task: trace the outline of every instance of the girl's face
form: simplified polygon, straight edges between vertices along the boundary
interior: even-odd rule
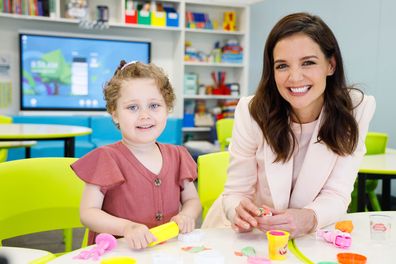
[[[122,134],[123,140],[127,143],[134,145],[140,144],[155,143],[156,139],[160,136],[165,127],[168,113],[168,110],[164,99],[157,85],[153,79],[145,78],[133,79],[124,81],[121,86],[120,93],[120,97],[117,101],[117,105],[116,109],[112,114],[114,122],[119,124],[120,130]]]
[[[317,119],[324,103],[324,93],[326,86],[326,78],[334,73],[335,66],[335,62],[334,58],[328,60],[320,49],[319,45],[306,35],[302,34],[295,34],[280,40],[275,46],[273,51],[274,63],[274,75],[277,88],[282,97],[290,104],[294,115],[303,123],[311,122]],[[292,116],[293,122],[298,120]]]

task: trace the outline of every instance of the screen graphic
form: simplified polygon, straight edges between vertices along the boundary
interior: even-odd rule
[[[124,40],[99,39],[75,37],[40,35],[23,33],[19,35],[20,51],[20,80],[21,110],[77,110],[81,111],[104,110],[105,104],[102,91],[105,83],[112,77],[115,70],[121,60],[132,61],[150,62],[150,43]]]

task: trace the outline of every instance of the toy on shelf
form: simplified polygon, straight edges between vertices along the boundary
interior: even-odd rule
[[[191,12],[188,11],[187,10],[185,20],[186,18],[186,27],[196,29],[194,28],[203,29],[213,29],[213,26],[208,14],[207,13],[203,13]]]
[[[222,71],[218,71],[218,72],[213,71],[211,74],[211,76],[214,82],[215,88],[216,89],[213,89],[212,93],[216,95],[230,95],[231,93],[231,91],[229,87],[225,84],[226,72]]]
[[[236,29],[236,15],[235,11],[231,11],[227,12],[224,12],[224,18],[223,25],[223,29],[227,31],[235,31]]]
[[[337,229],[343,232],[352,233],[353,229],[353,224],[351,220],[347,220],[343,221],[340,221],[335,224],[335,229]]]
[[[73,257],[73,259],[87,259],[91,258],[94,260],[98,260],[100,256],[101,256],[105,253],[113,249],[117,246],[117,241],[115,237],[113,235],[105,233],[102,233],[97,236],[95,240],[96,246],[95,246],[88,250],[84,250],[80,252],[77,256]]]
[[[155,227],[150,229],[150,232],[155,236],[157,240],[153,242],[151,242],[148,246],[150,247],[158,244],[170,239],[178,236],[179,234],[179,228],[176,222],[172,221],[171,222]]]
[[[185,73],[184,78],[184,95],[196,95],[198,90],[198,74],[194,73]]]
[[[196,106],[196,112],[194,116],[194,123],[196,127],[200,126],[209,127],[214,125],[214,121],[212,115],[206,111],[206,104],[204,100],[198,100]]]
[[[204,62],[208,61],[208,59],[209,55],[201,51],[198,51],[196,48],[192,47],[192,45],[191,41],[186,41],[185,44],[185,50],[184,61],[193,61]]]
[[[66,5],[65,10],[65,18],[66,18],[81,19],[79,20],[85,19],[88,14],[88,5],[87,1],[83,0],[69,0]]]
[[[216,118],[216,120],[219,120],[225,118],[234,118],[234,114],[238,100],[227,100],[225,101],[219,102],[219,107],[213,109],[213,114],[215,114]],[[216,109],[221,109],[217,111],[215,112],[214,110]]]
[[[329,231],[331,230],[317,230],[316,234],[317,238],[322,238],[326,241],[330,243],[331,243],[337,247],[342,248],[348,248],[351,246],[352,240],[350,233],[342,232],[339,230]]]
[[[215,42],[213,50],[211,50],[208,58],[208,62],[213,63],[221,63],[221,59],[222,51],[220,46],[220,42],[218,41],[216,42]]]
[[[243,59],[243,49],[239,44],[238,40],[234,39],[229,39],[231,40],[227,40],[226,44],[222,47],[222,52],[221,61],[224,63],[242,63]]]

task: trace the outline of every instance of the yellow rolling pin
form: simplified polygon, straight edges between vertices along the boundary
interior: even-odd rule
[[[173,221],[170,222],[156,227],[150,229],[150,232],[158,239],[148,245],[149,247],[153,246],[170,239],[178,236],[179,232],[179,229],[177,224]]]

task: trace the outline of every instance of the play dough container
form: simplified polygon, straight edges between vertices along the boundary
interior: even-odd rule
[[[150,229],[150,232],[158,239],[147,246],[153,246],[170,239],[178,236],[179,232],[179,230],[178,225],[174,221],[167,223]]]
[[[137,263],[136,260],[130,257],[124,256],[120,256],[116,257],[112,257],[104,259],[99,263],[101,264],[135,264]]]
[[[269,254],[269,258],[272,260],[284,260],[286,259],[288,243],[289,235],[290,235],[288,232],[280,230],[269,230],[271,231],[267,231],[268,247]]]

